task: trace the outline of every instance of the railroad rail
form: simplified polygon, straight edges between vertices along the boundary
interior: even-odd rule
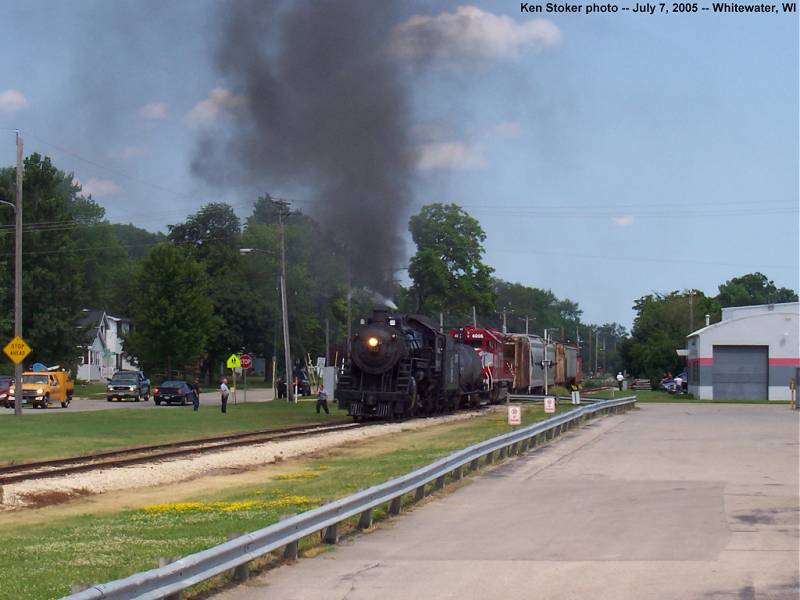
[[[413,493],[416,501],[426,496],[426,486],[432,485],[433,489],[442,489],[448,476],[451,481],[461,479],[465,470],[472,471],[495,460],[524,453],[597,415],[620,412],[635,407],[635,395],[594,403],[468,447],[412,472],[236,538],[222,544],[185,557],[169,564],[105,584],[98,584],[69,596],[63,600],[112,600],[176,598],[186,589],[217,575],[234,570],[244,575],[250,562],[283,547],[286,558],[297,558],[299,539],[322,531],[323,541],[334,544],[338,541],[340,524],[348,518],[357,517],[359,530],[371,527],[373,509],[388,503],[388,514],[396,515],[401,512],[403,495]]]
[[[0,466],[0,486],[23,481],[53,477],[101,469],[125,466],[141,463],[221,450],[255,444],[359,428],[370,425],[363,423],[354,423],[350,420],[341,422],[261,430],[161,444],[134,447],[65,458]]]

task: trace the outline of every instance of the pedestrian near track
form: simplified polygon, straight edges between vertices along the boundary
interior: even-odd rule
[[[221,412],[226,414],[228,400],[230,392],[229,388],[227,384],[227,379],[223,378],[220,388],[221,400]]]
[[[675,388],[675,394],[678,395],[682,394],[683,379],[679,376],[676,376],[674,380]]]
[[[326,414],[330,414],[329,411],[327,402],[328,400],[328,394],[324,387],[323,383],[320,383],[318,391],[318,396],[316,406],[316,413],[319,414],[320,412],[320,408],[323,408]]]
[[[621,371],[617,374],[616,378],[618,383],[618,387],[620,391],[623,389],[623,385],[624,377],[623,373]]]
[[[193,385],[192,383],[192,388],[194,391],[193,405],[193,409],[196,413],[199,409],[200,387],[199,378],[195,378]]]

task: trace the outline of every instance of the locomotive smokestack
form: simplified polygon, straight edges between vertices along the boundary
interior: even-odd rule
[[[385,45],[392,27],[401,20],[396,14],[398,3],[363,0],[319,0],[312,5],[288,1],[241,0],[219,4],[219,14],[211,22],[220,24],[216,62],[219,71],[242,105],[231,113],[232,125],[226,130],[207,130],[198,141],[192,165],[194,173],[215,185],[272,190],[313,200],[312,214],[331,229],[346,250],[352,276],[357,282],[388,293],[393,267],[405,259],[400,236],[405,228],[412,198],[411,187],[414,170],[409,85],[399,65],[390,58]]]

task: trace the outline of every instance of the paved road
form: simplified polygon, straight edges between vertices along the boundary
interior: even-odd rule
[[[24,414],[50,414],[58,412],[74,412],[117,409],[136,409],[181,410],[185,408],[176,405],[172,406],[163,405],[156,407],[151,397],[150,401],[135,402],[135,401],[108,402],[104,399],[100,400],[79,398],[75,398],[67,409],[62,409],[59,404],[53,404],[49,409],[45,410],[23,407]],[[266,402],[272,399],[272,389],[250,389],[247,393],[247,402]],[[201,408],[205,406],[219,407],[219,395],[215,392],[203,392],[201,396]],[[14,415],[13,409],[0,408],[0,415]],[[237,401],[240,403],[244,401],[243,389],[237,391]],[[228,402],[233,403],[232,399]]]
[[[330,552],[283,567],[218,596],[223,600],[284,599],[388,600],[429,599],[671,599],[765,599],[798,600],[798,415],[783,405],[680,405],[644,404],[640,410],[604,419],[561,438],[558,442],[487,473],[456,492],[404,515],[378,531],[355,538]]]

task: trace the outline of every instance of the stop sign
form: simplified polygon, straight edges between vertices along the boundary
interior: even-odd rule
[[[250,369],[252,365],[252,359],[250,355],[244,354],[240,356],[241,368],[244,369]]]

